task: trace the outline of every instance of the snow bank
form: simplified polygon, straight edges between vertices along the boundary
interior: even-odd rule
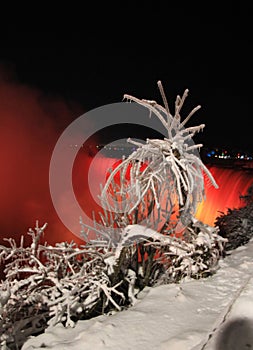
[[[184,350],[239,349],[253,347],[253,240],[246,245],[238,248],[220,262],[220,268],[215,275],[205,279],[184,281],[179,284],[171,284],[150,288],[145,288],[134,306],[126,310],[109,315],[103,315],[89,320],[79,321],[74,329],[66,329],[61,324],[47,329],[45,333],[30,339],[23,345],[22,350],[43,349],[48,348],[56,350],[85,350],[96,349],[125,350],[136,349],[140,350],[157,349]]]

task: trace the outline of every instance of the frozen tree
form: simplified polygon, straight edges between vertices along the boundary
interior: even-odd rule
[[[223,253],[223,246],[226,240],[218,235],[218,230],[197,221],[194,216],[198,204],[205,199],[204,176],[217,188],[215,180],[200,158],[197,151],[202,145],[193,143],[192,139],[195,134],[203,129],[204,125],[185,128],[187,123],[200,106],[193,109],[183,121],[181,117],[181,111],[189,90],[185,90],[182,97],[176,96],[174,116],[170,111],[161,82],[157,81],[163,101],[164,107],[152,100],[139,99],[129,95],[123,95],[126,100],[140,104],[150,110],[150,117],[158,118],[166,130],[166,137],[162,139],[147,139],[145,143],[139,143],[129,139],[138,149],[120,162],[110,173],[105,184],[101,190],[100,201],[103,208],[99,222],[94,221],[94,227],[89,227],[81,221],[83,237],[88,241],[91,231],[97,235],[97,239],[90,242],[98,246],[110,247],[114,253],[111,263],[114,279],[125,278],[130,270],[135,289],[138,291],[146,286],[154,285],[161,282],[177,282],[186,277],[193,277],[197,278],[214,272],[218,266],[217,262]]]
[[[175,103],[175,110],[174,115],[171,114],[161,82],[157,81],[164,103],[164,107],[154,101],[141,99],[125,94],[124,98],[146,107],[150,112],[150,117],[154,117],[159,119],[166,131],[167,136],[162,139],[147,139],[144,144],[136,142],[131,139],[127,140],[137,146],[137,150],[121,162],[111,173],[102,189],[100,200],[105,211],[102,223],[106,223],[114,227],[121,228],[129,224],[141,223],[165,234],[175,233],[175,228],[180,222],[181,226],[187,226],[190,222],[195,213],[198,203],[205,199],[204,172],[213,185],[217,187],[215,180],[200,158],[197,150],[203,145],[199,144],[195,145],[192,140],[193,136],[204,128],[204,123],[198,126],[185,128],[186,124],[192,116],[201,106],[196,106],[183,121],[181,117],[181,111],[189,90],[185,90],[183,97],[177,96]]]

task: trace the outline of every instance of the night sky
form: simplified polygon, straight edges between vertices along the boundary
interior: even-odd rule
[[[208,146],[217,146],[253,150],[250,107],[251,101],[252,59],[252,12],[250,6],[236,5],[222,8],[205,5],[195,8],[190,5],[172,5],[165,8],[159,1],[149,3],[146,8],[131,7],[123,4],[115,9],[115,14],[109,9],[98,6],[98,12],[84,8],[82,13],[70,12],[69,17],[38,18],[34,17],[32,22],[11,23],[6,31],[2,33],[0,60],[6,80],[13,79],[17,82],[42,91],[47,97],[61,99],[74,108],[72,116],[61,125],[62,128],[82,113],[109,103],[120,102],[125,93],[141,98],[151,99],[162,103],[157,86],[157,81],[161,79],[172,111],[176,95],[182,95],[185,89],[189,88],[189,95],[182,116],[186,116],[188,110],[200,104],[202,107],[191,120],[190,125],[205,124],[203,132],[197,136],[197,140]],[[55,113],[54,118],[58,123],[62,116]],[[99,16],[104,14],[102,21]]]

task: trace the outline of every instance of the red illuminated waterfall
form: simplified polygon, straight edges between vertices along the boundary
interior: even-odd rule
[[[253,169],[248,170],[237,168],[229,168],[211,165],[213,166],[208,166],[219,187],[218,190],[211,185],[209,180],[206,180],[205,187],[206,199],[198,206],[196,214],[197,219],[209,225],[213,226],[216,218],[222,212],[226,213],[228,208],[235,209],[233,208],[238,208],[244,204],[239,197],[246,194],[249,187],[253,182]],[[108,169],[112,167],[116,163],[118,163],[118,159],[105,157],[99,155],[92,159],[89,171],[91,173],[89,177],[92,181],[93,185],[92,194],[93,200],[99,193],[99,184],[104,184],[106,179],[106,174],[108,174]],[[95,198],[94,203],[94,208],[99,208],[99,202]],[[82,206],[85,206],[85,201],[87,204],[87,195]],[[83,196],[79,196],[81,203]],[[91,211],[91,206],[88,207]]]
[[[55,144],[61,133],[73,118],[73,112],[78,115],[83,109],[79,106],[69,105],[59,99],[54,99],[38,90],[4,79],[5,75],[0,76],[0,97],[2,102],[0,106],[1,125],[0,130],[1,149],[0,154],[1,167],[0,176],[1,187],[0,200],[0,245],[5,237],[19,240],[20,236],[26,233],[29,227],[34,227],[36,219],[41,224],[48,223],[45,239],[50,244],[64,241],[79,240],[64,225],[59,218],[53,205],[49,190],[48,179],[50,161]],[[229,169],[212,166],[210,169],[219,186],[218,190],[206,183],[206,200],[198,206],[197,217],[204,222],[212,225],[220,211],[225,212],[229,209],[241,206],[239,196],[245,193],[252,182],[253,169],[249,171],[236,169]],[[100,191],[100,184],[104,183],[108,169],[118,160],[99,156],[90,157],[87,152],[79,152],[73,171],[73,185],[76,196],[86,214],[92,216],[92,210],[96,211],[101,207],[97,197]],[[94,137],[93,142],[89,141],[89,147],[96,149],[98,142]],[[74,217],[70,207],[66,204],[66,210]],[[12,77],[11,73],[5,77]],[[64,192],[61,199],[64,201]]]
[[[249,170],[242,169],[238,168],[223,168],[219,166],[210,166],[208,167],[215,179],[219,187],[220,188],[216,189],[207,182],[205,187],[206,195],[206,200],[202,202],[199,206],[197,211],[196,216],[199,220],[209,225],[213,225],[216,217],[220,215],[220,211],[226,213],[228,208],[232,209],[241,207],[243,203],[240,199],[240,196],[246,194],[248,189],[253,182],[253,169]]]

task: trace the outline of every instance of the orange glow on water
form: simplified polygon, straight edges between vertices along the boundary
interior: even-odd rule
[[[220,214],[222,212],[226,213],[228,208],[232,209],[241,207],[243,203],[239,196],[247,194],[247,190],[253,183],[253,169],[247,170],[236,168],[227,168],[213,165],[208,167],[219,187],[218,190],[211,185],[209,180],[205,177],[205,188],[206,198],[203,202],[199,204],[195,215],[197,219],[209,225],[214,226],[215,220]],[[108,169],[113,168],[121,162],[117,159],[100,156],[93,160],[93,177],[95,173],[100,182],[104,184],[108,176]],[[99,195],[99,190],[95,195]],[[99,189],[99,186],[96,188]]]

